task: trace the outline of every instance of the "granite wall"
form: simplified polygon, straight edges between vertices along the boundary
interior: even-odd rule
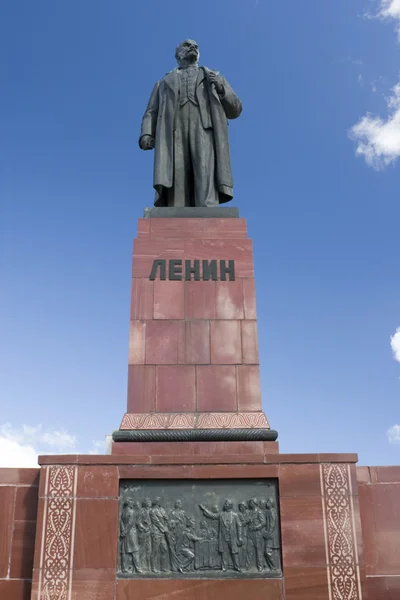
[[[290,600],[353,600],[400,600],[400,467],[355,467],[353,455],[289,455],[269,454],[258,443],[249,454],[233,455],[222,453],[213,465],[212,453],[207,460],[203,452],[189,456],[136,456],[133,460],[126,457],[58,457],[44,457],[41,475],[41,504],[35,549],[35,537],[39,490],[39,469],[0,469],[0,598],[6,600],[27,600],[31,598],[31,580],[35,577],[34,598],[43,598],[38,588],[41,560],[43,552],[43,516],[54,511],[59,514],[71,507],[73,519],[65,524],[75,531],[75,539],[67,552],[69,563],[64,586],[62,575],[57,585],[71,590],[73,600],[125,599],[135,587],[135,598],[151,600],[162,592],[165,597],[211,599],[226,595],[232,597],[271,598]],[[118,492],[119,477],[145,478],[159,476],[177,478],[273,476],[279,478],[284,579],[260,582],[227,580],[210,582],[178,581],[117,581],[115,576]],[[338,506],[344,506],[352,521],[349,527],[340,525],[340,545],[349,534],[352,538],[352,559],[356,574],[346,574],[354,595],[342,588],[333,567],[337,562],[335,511]],[[60,476],[70,469],[74,480],[62,477],[53,481],[46,477],[49,467]],[[51,527],[64,524],[47,520],[45,537],[51,541]],[[52,600],[57,600],[58,589],[47,585]],[[52,461],[64,463],[62,467],[50,467]],[[36,575],[31,571],[36,554]],[[50,503],[60,502],[60,511]]]
[[[29,600],[31,593],[31,585],[34,554],[36,523],[38,499],[38,490],[40,469],[8,469],[2,468],[0,472],[0,599],[5,600]]]
[[[392,467],[358,467],[357,472],[365,561],[365,599],[370,600],[399,600],[400,596],[400,466]]]

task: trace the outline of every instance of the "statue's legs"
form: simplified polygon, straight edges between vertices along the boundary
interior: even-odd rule
[[[205,206],[210,207],[220,205],[215,180],[215,156],[213,130],[203,128],[198,106],[189,101],[185,105],[179,108],[176,120],[176,127],[174,136],[174,179],[172,188],[168,189],[167,196],[167,206]]]

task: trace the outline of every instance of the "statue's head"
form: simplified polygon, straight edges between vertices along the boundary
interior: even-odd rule
[[[199,51],[198,44],[194,40],[188,39],[184,39],[176,48],[175,57],[180,68],[184,68],[188,66],[197,64],[200,56]]]
[[[142,506],[145,508],[150,508],[152,506],[152,502],[150,498],[145,498],[142,503]]]
[[[260,499],[259,504],[260,509],[264,510],[265,509],[267,505],[267,501],[264,499]]]
[[[246,502],[242,501],[241,501],[238,506],[241,513],[245,512],[247,510],[247,506]]]
[[[223,506],[223,509],[228,512],[232,510],[233,506],[232,500],[226,499]]]
[[[178,499],[175,502],[174,507],[175,505],[175,509],[182,509],[182,501]]]
[[[153,500],[153,505],[157,507],[161,507],[162,503],[162,498],[160,497],[156,497],[154,501]]]
[[[140,504],[136,499],[134,502],[133,500],[132,506],[135,510],[139,510],[140,508]]]
[[[187,521],[186,524],[189,529],[193,529],[195,526],[196,522],[194,518],[190,517],[186,519],[188,520]]]
[[[206,521],[205,520],[201,520],[200,523],[200,529],[206,530],[208,527],[208,525]]]
[[[275,503],[273,499],[268,499],[267,502],[267,508],[273,508],[275,507]]]
[[[256,498],[251,498],[249,501],[249,508],[251,509],[255,509],[253,508],[257,507],[258,503]]]

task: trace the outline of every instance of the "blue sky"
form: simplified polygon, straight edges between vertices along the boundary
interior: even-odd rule
[[[224,73],[244,103],[243,115],[230,126],[235,196],[233,203],[246,218],[255,253],[263,406],[272,426],[279,431],[281,452],[359,452],[360,464],[400,464],[400,406],[400,323],[399,198],[400,152],[399,0],[337,0],[333,2],[286,0],[224,0],[136,2],[132,0],[72,0],[63,3],[50,0],[3,0],[0,7],[0,171],[1,312],[0,453],[3,464],[32,464],[36,452],[102,451],[103,436],[118,427],[126,405],[126,388],[131,255],[131,245],[143,207],[152,204],[152,156],[139,150],[137,142],[142,114],[154,82],[175,66],[174,49],[181,38],[192,37],[200,44],[201,63]]]

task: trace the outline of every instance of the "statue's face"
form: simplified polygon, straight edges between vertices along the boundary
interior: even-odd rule
[[[147,508],[150,508],[152,506],[152,502],[150,498],[146,498],[143,502],[143,506]]]
[[[175,508],[177,509],[181,509],[182,507],[182,502],[179,500],[178,499],[175,503]]]
[[[256,507],[257,505],[257,503],[255,499],[250,499],[249,502],[249,507],[252,509]]]
[[[190,63],[194,63],[198,61],[199,57],[199,50],[198,45],[195,41],[190,39],[186,39],[178,45],[176,52],[176,56],[178,64],[181,64],[181,62]]]
[[[223,507],[225,511],[231,511],[232,509],[232,502],[230,500],[226,500],[224,504],[224,507]]]
[[[246,508],[246,505],[242,503],[240,503],[239,506],[240,513],[241,511],[242,513],[245,512]]]

